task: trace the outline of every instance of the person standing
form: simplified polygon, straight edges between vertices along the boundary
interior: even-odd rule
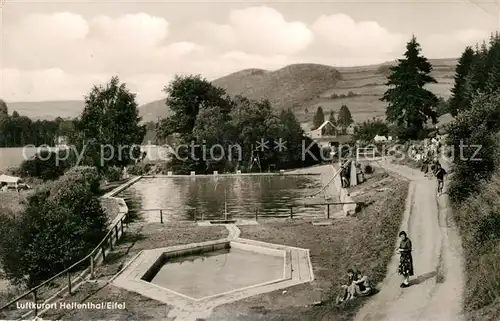
[[[438,162],[438,167],[436,171],[436,176],[438,183],[438,194],[441,194],[443,190],[444,184],[444,176],[447,174],[445,170],[441,166]]]
[[[402,231],[398,234],[401,240],[400,245],[397,251],[400,255],[399,274],[403,276],[404,279],[400,286],[400,287],[405,288],[411,285],[409,283],[409,278],[414,275],[412,255],[412,244],[405,231]]]

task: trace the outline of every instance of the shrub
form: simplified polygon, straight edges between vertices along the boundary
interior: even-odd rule
[[[106,172],[106,178],[109,182],[113,182],[118,181],[122,179],[122,171],[119,167],[115,167],[115,166],[113,167],[109,167]]]
[[[453,146],[454,160],[454,175],[450,184],[450,188],[449,193],[451,201],[455,203],[463,201],[470,195],[478,190],[481,182],[489,180],[494,170],[498,167],[499,149],[497,143],[499,134],[495,134],[500,126],[500,110],[498,106],[500,103],[500,93],[496,93],[490,96],[480,96],[474,101],[472,109],[466,111],[459,114],[449,126],[448,143]],[[479,150],[476,146],[480,146]]]
[[[47,150],[43,150],[30,159],[23,161],[20,167],[19,173],[23,176],[34,177],[40,178],[46,180],[54,180],[61,176],[70,166],[67,155],[67,151],[64,150],[56,152]]]
[[[132,166],[128,167],[127,172],[131,175],[139,176],[141,175],[145,175],[147,174],[153,169],[156,169],[158,166],[158,164],[140,162]],[[156,170],[155,170],[155,174],[156,174]]]
[[[487,184],[484,184],[480,192],[475,192],[468,197],[465,201],[454,205],[454,217],[460,229],[461,233],[467,270],[466,301],[469,309],[478,309],[492,303],[500,297],[500,266],[498,263],[500,260],[500,248],[498,245],[500,241],[500,202],[497,197],[500,193],[500,173],[495,173]]]
[[[67,171],[61,178],[53,182],[50,191],[50,195],[54,196],[76,184],[82,184],[87,186],[91,192],[97,195],[99,193],[100,187],[101,178],[98,171],[95,167],[89,166],[76,166]]]
[[[372,174],[373,173],[373,169],[371,165],[366,165],[364,168],[364,173],[368,174]]]
[[[64,176],[57,184],[53,184],[52,189],[41,189],[28,198],[26,209],[17,216],[1,216],[1,224],[0,230],[3,236],[0,240],[0,261],[8,278],[15,283],[22,284],[32,287],[60,272],[85,256],[99,243],[106,233],[106,216],[93,189],[93,183],[84,181],[86,176],[95,179],[92,169],[84,168],[77,168]]]

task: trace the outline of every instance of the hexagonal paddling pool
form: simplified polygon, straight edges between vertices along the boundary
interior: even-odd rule
[[[144,280],[197,300],[219,294],[233,291],[238,289],[279,280],[285,277],[284,269],[286,268],[285,260],[286,252],[268,249],[265,253],[240,249],[236,246],[238,243],[233,242],[232,246],[228,243],[222,243],[213,247],[203,247],[193,251],[166,252],[161,256],[142,278]],[[221,247],[223,249],[215,249]]]
[[[243,239],[232,241],[226,239],[221,240],[142,251],[128,266],[111,282],[116,286],[139,293],[150,298],[185,309],[213,308],[218,305],[231,302],[255,295],[288,287],[314,280],[308,250]]]

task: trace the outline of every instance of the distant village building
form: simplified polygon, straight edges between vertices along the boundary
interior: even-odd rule
[[[374,137],[374,141],[377,142],[384,142],[388,140],[389,139],[385,136],[381,136],[377,135]]]
[[[336,136],[337,129],[336,128],[334,124],[327,120],[321,125],[316,129],[309,132],[306,135],[313,139],[317,139],[319,138]]]
[[[66,147],[68,145],[69,141],[67,136],[58,136],[55,141],[56,148],[57,147]]]

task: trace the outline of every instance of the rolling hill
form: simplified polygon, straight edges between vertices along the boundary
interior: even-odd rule
[[[252,99],[269,99],[277,109],[286,108],[291,108],[303,124],[311,122],[317,108],[321,106],[327,115],[331,110],[337,112],[343,103],[348,106],[356,122],[361,122],[371,118],[384,116],[386,105],[379,100],[382,96],[386,89],[385,83],[388,70],[395,62],[389,62],[383,64],[366,66],[334,68],[330,66],[314,64],[294,64],[275,71],[270,71],[259,69],[248,69],[237,72],[212,81],[214,85],[224,88],[231,95],[242,95]],[[434,68],[432,75],[439,82],[428,86],[430,90],[440,97],[448,98],[454,81],[453,77],[457,59],[431,59]],[[155,120],[163,115],[168,115],[169,111],[165,105],[164,100],[158,100],[142,106],[141,113],[145,120]]]
[[[326,114],[333,110],[338,111],[342,104],[347,104],[356,122],[361,122],[367,119],[384,115],[386,105],[379,100],[386,89],[385,83],[388,69],[395,62],[389,62],[383,64],[353,67],[335,67],[317,64],[294,64],[275,71],[270,71],[259,69],[248,69],[236,72],[212,81],[214,85],[224,88],[231,96],[242,95],[252,99],[269,99],[276,109],[291,108],[302,123],[310,123],[318,106],[322,107]],[[45,102],[12,102],[8,103],[10,111],[16,110],[23,115],[39,119],[52,119],[58,116],[64,118],[78,116],[83,108],[83,101],[47,101]],[[431,59],[434,68],[432,75],[439,83],[430,85],[429,89],[439,96],[448,98],[453,84],[453,77],[457,59]],[[169,110],[162,99],[142,105],[139,110],[144,121],[154,121],[169,115]]]
[[[54,119],[58,117],[65,118],[74,118],[80,114],[84,107],[84,101],[73,100],[61,101],[49,101],[27,102],[7,102],[9,113],[16,111],[23,116],[27,116],[33,119]]]

